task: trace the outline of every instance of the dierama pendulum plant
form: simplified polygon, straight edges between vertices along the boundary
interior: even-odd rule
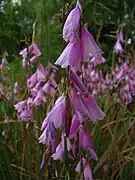
[[[102,51],[99,47],[95,41],[93,37],[88,31],[87,27],[83,26],[82,15],[82,6],[81,1],[78,0],[76,6],[69,14],[64,25],[63,32],[63,38],[68,44],[64,50],[55,63],[55,65],[59,65],[61,68],[65,68],[66,76],[62,78],[57,88],[55,95],[56,99],[54,104],[44,120],[41,129],[42,133],[39,138],[39,142],[45,145],[45,150],[42,161],[41,166],[42,170],[49,161],[47,160],[58,160],[64,162],[68,175],[69,175],[68,171],[70,160],[76,162],[76,166],[75,171],[81,174],[81,177],[84,177],[85,180],[93,180],[93,175],[91,165],[92,159],[97,161],[98,157],[95,152],[89,125],[103,119],[105,115],[101,109],[98,106],[90,92],[85,83],[84,66],[88,67],[87,66],[91,58],[100,63],[105,60],[102,56]],[[49,155],[48,159],[46,156]]]

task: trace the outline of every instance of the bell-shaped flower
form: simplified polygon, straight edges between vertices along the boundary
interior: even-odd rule
[[[81,169],[83,169],[84,179],[85,180],[93,180],[93,177],[91,168],[89,162],[86,158],[82,158],[81,162],[80,160],[75,169],[76,172],[81,173]],[[82,164],[82,168],[81,166]]]
[[[116,53],[116,54],[120,54],[124,51],[122,46],[119,40],[117,40],[115,46],[114,45],[114,49]]]
[[[4,68],[8,63],[8,62],[5,56],[2,58],[2,60],[1,67]]]
[[[63,68],[67,68],[69,66],[75,71],[77,71],[80,67],[81,54],[80,53],[80,41],[78,37],[74,38],[74,40],[68,44],[60,56],[55,63],[56,65],[60,65]]]
[[[42,125],[42,128],[41,129],[43,130],[46,123],[46,121],[47,121],[54,124],[54,126],[56,129],[59,128],[61,129],[64,128],[65,124],[66,116],[67,109],[66,104],[66,97],[62,95],[62,96],[59,97],[55,103],[55,104],[51,111],[49,112]]]
[[[15,110],[17,110],[19,112],[23,111],[24,107],[25,108],[27,101],[25,100],[23,101],[22,101],[18,103],[15,105],[14,104]]]
[[[28,121],[32,114],[32,110],[27,108],[27,107],[22,111],[21,112],[18,116],[21,120]]]
[[[120,54],[124,51],[122,45],[124,42],[123,33],[121,32],[117,34],[117,38],[116,45],[115,43],[114,49],[117,55],[119,53]]]
[[[52,140],[56,138],[55,135],[56,137],[55,129],[53,123],[47,123],[46,126],[41,135],[39,138],[39,143],[46,144],[47,145],[51,145],[49,144],[53,141]]]
[[[46,78],[48,75],[48,71],[45,70],[42,64],[39,64],[36,72],[37,74],[37,81],[44,80],[46,80]]]
[[[91,133],[87,133],[89,132],[83,129],[85,128],[81,127],[80,126],[79,133],[79,145],[80,151],[81,149],[87,151],[85,150],[89,150],[90,153],[93,159],[97,161],[98,159],[98,158],[95,152],[94,151],[94,146],[92,138],[90,134]]]
[[[95,41],[93,36],[89,33],[86,27],[83,27],[82,29],[81,38],[82,54],[82,61],[89,61],[89,60],[91,56],[96,57],[101,56],[102,58],[102,53],[103,53],[101,49],[99,47]]]
[[[84,95],[88,94],[88,92],[80,77],[77,75],[77,73],[71,70],[70,71],[69,76],[71,81],[72,81],[76,89],[81,93],[86,94]]]
[[[76,90],[71,89],[69,94],[70,100],[73,106],[75,113],[78,114],[78,112],[82,114],[83,117],[88,119],[93,122],[95,122],[97,120],[102,120],[104,118],[105,114],[103,112],[98,106],[94,100],[92,96],[84,97],[86,96],[81,96],[81,94],[76,92],[74,91]]]
[[[91,168],[88,162],[87,162],[85,167],[84,170],[84,180],[93,180],[93,177]]]
[[[61,142],[57,147],[55,152],[52,156],[53,160],[57,160],[64,161],[64,157],[65,147],[65,138],[66,138],[66,143],[67,147],[66,147],[68,152],[70,152],[72,149],[72,145],[69,139],[66,137],[63,136],[65,135],[62,135],[62,139]]]
[[[68,138],[73,138],[79,130],[80,124],[81,124],[79,119],[76,114],[75,116],[74,114],[71,124],[70,131],[68,136],[70,137]]]
[[[41,90],[39,90],[38,93],[33,102],[35,106],[39,106],[42,105],[40,106],[44,105],[44,104],[46,101],[45,95],[43,91]]]
[[[91,57],[93,58],[89,61],[96,67],[98,65],[105,63],[105,61],[106,61],[104,57],[100,56],[95,56],[97,57]]]
[[[35,87],[35,86],[37,82],[37,73],[35,72],[29,79],[28,77],[27,84],[28,88],[30,88],[30,89],[34,87]]]
[[[14,85],[14,90],[13,88],[14,94],[17,94],[19,89],[19,85],[18,82],[15,82]]]
[[[77,5],[76,6],[69,14],[65,22],[63,29],[63,39],[66,41],[71,41],[74,36],[78,33],[79,26],[81,14],[82,11],[81,6],[79,2],[80,1],[77,1]]]

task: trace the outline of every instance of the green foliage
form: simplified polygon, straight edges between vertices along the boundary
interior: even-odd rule
[[[62,51],[65,45],[62,39],[62,27],[67,15],[74,5],[76,1],[68,0],[22,0],[20,5],[13,5],[10,0],[0,1],[0,57],[5,51],[9,52],[8,61],[11,61],[5,72],[8,77],[8,81],[5,87],[12,92],[14,83],[17,80],[22,88],[22,90],[18,99],[22,99],[25,94],[25,73],[22,68],[21,61],[17,54],[20,49],[20,41],[25,40],[29,37],[31,38],[33,31],[32,26],[35,21],[35,40],[41,50],[43,56],[39,59],[45,66],[49,62],[54,62]],[[40,168],[41,159],[43,148],[38,142],[38,138],[40,134],[40,126],[45,116],[45,112],[39,112],[36,108],[36,122],[30,123],[23,123],[18,120],[13,109],[13,104],[14,97],[11,99],[4,99],[0,100],[0,180],[14,180],[19,179],[24,180],[49,178],[51,173],[52,179],[63,179],[63,175],[67,179],[74,179],[78,180],[80,178],[74,172],[75,164],[68,168],[68,172],[65,176],[65,168],[58,161],[52,165],[58,174],[58,178],[56,178],[56,174],[51,171],[51,162],[41,173]],[[106,118],[100,123],[91,127],[91,129],[95,144],[95,149],[99,157],[99,161],[96,163],[92,163],[92,167],[95,167],[94,171],[95,178],[107,180],[119,179],[120,180],[134,179],[135,175],[135,150],[134,121],[135,115],[133,106],[131,112],[126,106],[118,106],[112,99],[111,94],[106,94],[99,99],[99,103],[102,107],[106,114]],[[116,31],[119,29],[123,29],[126,39],[131,38],[133,43],[135,40],[135,5],[132,0],[109,0],[84,0],[84,22],[87,23],[89,29],[95,37],[100,43],[105,54],[108,59],[108,64],[110,64],[112,52],[115,41]],[[5,122],[6,115],[8,115],[8,123]],[[3,138],[2,134],[3,130],[6,134]],[[104,171],[105,167],[109,167],[107,171]]]

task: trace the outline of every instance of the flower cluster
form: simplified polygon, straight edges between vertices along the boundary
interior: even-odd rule
[[[64,81],[68,87],[63,93],[63,94],[59,96],[54,105],[43,122],[41,129],[42,133],[39,139],[39,143],[45,144],[46,149],[50,152],[50,157],[54,160],[66,161],[68,157],[74,160],[78,159],[81,156],[80,162],[78,164],[75,171],[80,173],[82,168],[84,174],[85,180],[89,179],[93,179],[92,175],[92,171],[90,165],[90,161],[91,157],[95,160],[99,160],[94,150],[94,147],[90,131],[87,127],[87,124],[98,121],[103,119],[105,115],[101,109],[99,108],[92,95],[91,96],[89,90],[84,82],[83,75],[83,66],[92,59],[94,66],[101,63],[105,61],[102,56],[102,52],[101,50],[95,41],[92,35],[88,32],[87,28],[82,26],[81,23],[82,9],[81,5],[78,0],[75,8],[70,12],[64,25],[63,32],[63,38],[68,44],[60,56],[54,64],[61,66],[61,68],[66,68],[67,72],[67,77],[68,81]],[[42,169],[46,163],[43,155],[43,160],[41,164]],[[82,161],[83,167],[81,168],[81,163]]]
[[[30,46],[22,50],[21,50],[19,54],[21,55],[23,59],[22,58],[22,63],[24,68],[31,65],[40,57],[41,53],[36,43],[34,41]],[[29,57],[30,53],[34,55],[31,57]]]
[[[47,68],[45,68],[40,64],[39,64],[37,69],[36,72],[29,77],[27,79],[27,87],[28,95],[27,99],[24,100],[20,102],[15,105],[15,109],[16,109],[18,113],[18,117],[23,120],[27,120],[30,118],[32,118],[32,109],[34,106],[38,106],[43,107],[45,102],[46,102],[46,97],[48,96],[52,97],[54,94],[56,90],[57,86],[57,84],[55,80],[55,74],[57,70],[57,69],[55,66],[51,65]],[[17,84],[15,84],[14,91],[15,92],[16,92]]]

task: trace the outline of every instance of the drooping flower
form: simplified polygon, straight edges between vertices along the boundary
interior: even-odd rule
[[[123,34],[121,31],[119,34],[118,32],[117,38],[116,45],[115,43],[114,49],[117,55],[119,52],[121,54],[124,50],[122,46],[122,45],[124,42]]]
[[[58,160],[63,161],[64,159],[65,144],[65,138],[66,138],[66,143],[67,147],[66,147],[68,152],[72,150],[72,146],[70,140],[62,134],[61,140],[62,139],[59,145],[57,146],[56,151],[52,156],[53,160]]]
[[[80,41],[78,37],[74,38],[74,40],[68,44],[60,56],[55,63],[57,65],[59,65],[63,68],[67,68],[69,66],[75,71],[79,69],[80,67],[81,54],[80,53]]]
[[[71,70],[70,69],[69,77],[70,79],[73,83],[76,89],[81,93],[85,95],[89,93],[88,92],[80,77],[77,75],[77,73]]]
[[[39,143],[40,143],[44,144],[49,145],[52,143],[53,139],[57,138],[56,137],[55,129],[53,123],[46,123],[46,126],[41,135],[39,138]]]
[[[69,134],[69,138],[70,138],[74,137],[79,130],[80,124],[81,124],[79,118],[78,119],[77,115],[73,115],[75,116],[72,118],[71,126]]]
[[[81,168],[82,170],[83,168],[84,180],[93,180],[93,177],[91,168],[89,162],[86,158],[82,158],[81,161],[80,160],[75,169],[76,172],[81,173]],[[81,167],[82,164],[82,168]]]
[[[30,46],[20,51],[20,53],[19,53],[23,58],[22,63],[23,61],[23,65],[25,68],[26,65],[30,65],[29,62],[32,64],[38,59],[41,54],[41,53],[36,43],[33,42]],[[29,52],[30,53],[34,54],[33,57],[30,58],[29,61],[27,60],[28,56]]]
[[[94,146],[92,138],[89,132],[88,134],[88,131],[84,130],[84,127],[80,127],[79,132],[79,148],[83,150],[88,150],[90,153],[93,159],[97,161],[98,159],[98,158],[94,150]]]
[[[81,33],[81,38],[82,54],[82,61],[84,62],[89,61],[89,60],[91,56],[96,57],[100,56],[102,59],[102,53],[103,53],[102,51],[99,47],[95,41],[93,36],[89,33],[86,27],[83,27]]]
[[[88,96],[88,97],[83,96],[79,93],[75,92],[75,90],[71,89],[69,94],[70,100],[73,106],[75,113],[78,114],[78,111],[83,117],[83,122],[85,118],[86,118],[91,121],[94,122],[97,120],[102,120],[104,118],[105,114],[103,112],[98,106],[94,100],[92,96]]]
[[[2,62],[1,65],[3,69],[8,63],[8,62],[5,56],[2,58]]]
[[[70,12],[65,22],[63,29],[63,39],[66,41],[71,41],[74,36],[78,33],[79,24],[82,10],[79,1],[77,1],[76,7]]]
[[[22,101],[18,103],[15,105],[14,104],[15,110],[17,110],[19,112],[23,111],[24,107],[25,108],[27,101],[25,100],[23,101]]]
[[[66,105],[66,97],[62,95],[62,96],[59,97],[56,101],[54,106],[50,112],[49,112],[42,125],[42,129],[41,127],[42,131],[45,127],[44,127],[46,123],[46,121],[47,121],[54,124],[54,127],[57,129],[58,128],[62,129],[63,127],[64,129],[66,117],[66,110],[67,112]]]
[[[19,89],[19,85],[18,82],[15,82],[14,85],[14,94],[18,94],[17,93]]]

